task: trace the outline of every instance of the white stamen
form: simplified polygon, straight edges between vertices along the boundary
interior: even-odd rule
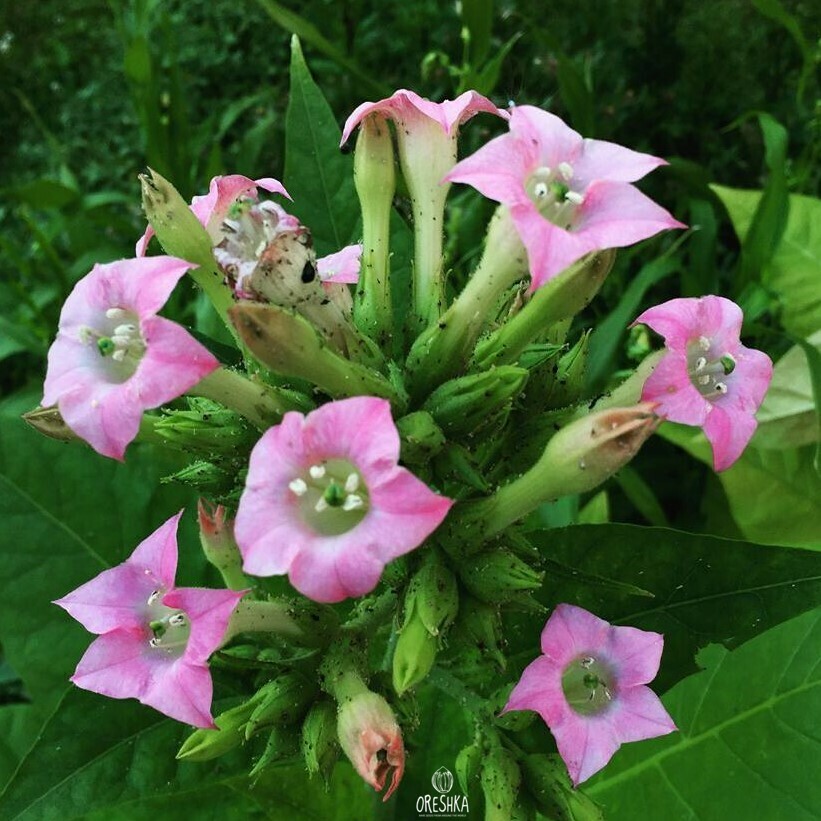
[[[707,359],[704,357],[699,357],[696,361],[695,366],[695,370],[698,371],[704,370],[707,364]]]
[[[150,639],[149,644],[152,648],[156,648],[160,646],[161,642],[160,638],[155,637]]]
[[[176,613],[168,619],[169,625],[175,627],[183,626],[186,622],[184,613]]]
[[[121,308],[114,307],[106,310],[106,316],[108,319],[115,320],[121,319],[126,316],[127,312]]]
[[[114,344],[118,346],[128,346],[132,340],[131,335],[115,334],[110,338]]]
[[[114,329],[114,335],[121,335],[127,337],[129,337],[136,332],[137,329],[135,325],[131,324],[121,324]]]
[[[709,384],[710,380],[710,376],[708,375],[702,375],[704,376],[699,376],[697,380],[700,385],[705,385]]]
[[[315,511],[320,513],[328,509],[329,505],[324,496],[319,498],[315,505]]]
[[[352,511],[363,507],[364,503],[363,499],[359,496],[355,494],[350,494],[345,499],[343,506],[343,511]]]
[[[304,495],[307,491],[307,484],[302,478],[298,478],[291,481],[288,486],[289,488],[295,495],[300,496]]]
[[[312,478],[316,480],[320,479],[324,477],[326,472],[326,469],[324,465],[312,465],[309,469],[309,473]]]
[[[608,701],[612,699],[612,695],[609,689],[605,686],[604,689],[604,693]]]
[[[593,657],[584,657],[579,661],[581,668],[587,669],[591,667],[595,660]]]
[[[565,199],[575,205],[581,205],[584,201],[584,197],[580,193],[572,191],[568,191],[565,195]]]
[[[566,181],[572,179],[574,171],[572,166],[568,162],[563,162],[558,165],[559,172]]]
[[[537,182],[534,186],[533,192],[535,197],[541,199],[546,197],[548,193],[548,187],[546,183],[542,182]]]
[[[147,601],[148,604],[151,605],[155,603],[161,594],[161,590],[154,590],[150,595]]]
[[[552,169],[547,166],[538,167],[534,173],[534,175],[541,177],[549,177],[552,173]]]
[[[121,362],[124,360],[126,353],[125,349],[120,348],[120,349],[113,351],[112,358],[114,361]]]
[[[702,350],[706,352],[710,349],[711,343],[710,339],[705,336],[701,336],[698,341],[699,346]]]
[[[722,382],[716,382],[714,387],[717,392],[721,394],[726,394],[728,389],[726,384]]]
[[[356,472],[351,472],[348,476],[345,482],[344,488],[347,494],[354,493],[358,490],[359,486],[359,476]]]

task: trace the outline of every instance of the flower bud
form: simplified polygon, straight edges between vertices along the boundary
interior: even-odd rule
[[[261,688],[257,693],[255,699],[255,706],[248,719],[245,729],[245,739],[249,739],[259,730],[266,726],[292,724],[298,720],[314,697],[315,691],[304,677],[294,672],[282,674]]]
[[[60,441],[66,442],[81,441],[79,437],[70,429],[63,419],[57,407],[38,407],[21,415],[24,421],[40,433],[50,438]]]
[[[461,789],[464,794],[469,794],[472,790],[472,788],[479,777],[480,773],[482,758],[482,749],[478,741],[474,740],[471,744],[461,749],[456,758],[455,763],[455,768],[458,781]]]
[[[424,464],[441,451],[446,441],[443,432],[436,423],[430,413],[423,411],[416,411],[397,420],[396,425],[401,438],[401,461],[411,464],[418,463]]]
[[[250,447],[256,439],[254,432],[244,421],[241,416],[223,408],[210,400],[192,398],[188,400],[191,409],[187,411],[169,411],[163,416],[156,419],[153,426],[154,432],[170,444],[182,450],[199,450],[208,453],[233,453],[240,449]]]
[[[415,611],[430,635],[438,637],[453,621],[458,611],[459,599],[456,579],[439,554],[429,550],[424,563],[411,581],[405,600],[405,614],[407,620]]]
[[[220,504],[211,512],[201,498],[198,502],[198,518],[201,546],[208,562],[218,569],[227,587],[234,590],[242,590],[250,586],[242,571],[242,558],[233,535],[233,521],[227,517],[225,508]]]
[[[502,652],[504,646],[501,621],[498,606],[489,605],[470,596],[461,596],[458,618],[454,625],[454,630],[466,644],[476,648],[481,654],[489,656],[496,664],[501,671],[506,667],[506,660]]]
[[[430,412],[437,422],[447,434],[467,434],[492,421],[501,413],[509,409],[511,401],[521,392],[528,378],[527,369],[511,366],[503,366],[480,373],[460,377],[447,382],[435,390],[424,404],[424,409]]]
[[[511,753],[497,743],[490,748],[484,758],[480,777],[485,800],[485,821],[510,821],[517,802],[517,796],[521,780],[521,774],[518,766]]]
[[[267,767],[278,763],[285,762],[298,758],[299,754],[299,735],[293,727],[289,726],[273,727],[270,733],[264,750],[249,773],[249,778],[255,778]]]
[[[389,704],[380,696],[365,689],[350,698],[341,700],[338,713],[337,730],[340,745],[360,776],[378,792],[382,791],[390,774],[391,780],[383,798],[385,802],[399,785],[404,771],[405,755],[401,732]]]
[[[303,722],[301,738],[301,748],[309,775],[313,776],[319,773],[327,785],[339,754],[339,746],[337,736],[337,714],[334,706],[329,700],[322,700],[315,703],[310,709]]]
[[[530,396],[535,400],[536,404],[529,407],[541,409],[564,407],[578,401],[584,391],[585,375],[589,350],[590,332],[584,332],[579,339],[558,361],[555,373],[551,373],[551,377],[542,396]]]
[[[224,754],[245,741],[245,726],[257,703],[257,694],[249,700],[217,716],[214,721],[217,729],[197,729],[187,738],[177,753],[176,759],[200,762],[211,760]]]
[[[475,596],[481,600],[490,603],[502,603],[510,600],[518,592],[538,589],[541,585],[544,574],[536,571],[510,551],[503,549],[496,549],[474,555],[466,559],[459,567],[460,576],[465,586]]]
[[[178,471],[162,479],[161,482],[179,482],[192,486],[202,493],[206,493],[211,496],[223,496],[229,493],[234,489],[236,478],[229,470],[213,462],[202,460],[196,460]]]
[[[524,756],[520,762],[524,783],[527,791],[533,799],[539,812],[545,816],[556,821],[602,821],[604,817],[602,810],[594,801],[578,790],[573,789],[565,766],[558,755],[530,754]]]
[[[393,685],[396,692],[400,695],[423,680],[433,667],[438,649],[438,640],[428,629],[415,609],[406,621],[399,635],[394,652],[393,661]]]

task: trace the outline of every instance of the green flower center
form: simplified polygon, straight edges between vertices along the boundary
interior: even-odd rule
[[[612,703],[615,696],[613,672],[608,665],[590,655],[584,655],[573,660],[566,668],[562,677],[562,689],[569,705],[575,712],[584,715],[596,715],[608,709]]]

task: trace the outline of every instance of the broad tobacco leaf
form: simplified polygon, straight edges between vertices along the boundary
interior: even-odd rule
[[[789,819],[793,821],[813,821],[821,816],[821,781],[813,776],[821,754],[821,736],[818,731],[821,710],[821,666],[818,662],[818,649],[821,644],[821,609],[817,609],[767,631],[731,652],[712,644],[698,656],[705,670],[683,680],[662,698],[681,731],[658,739],[623,746],[606,769],[587,784],[585,792],[604,805],[607,821],[635,821],[639,819]]]
[[[816,606],[821,599],[821,555],[813,551],[777,548],[661,528],[620,524],[586,525],[527,534],[547,559],[560,563],[568,570],[564,574],[549,566],[539,600],[550,608],[560,601],[579,605],[609,621],[664,633],[665,646],[661,670],[654,686],[662,691],[696,669],[694,658],[698,649],[713,641],[732,648],[772,626]],[[524,661],[529,662],[538,653],[538,637],[545,618],[534,618],[528,627],[531,652]],[[620,586],[591,583],[596,576],[619,580]],[[629,585],[651,593],[652,597],[630,591]]]
[[[779,294],[783,304],[782,322],[787,331],[801,337],[807,337],[821,329],[821,211],[821,199],[794,194],[789,196],[789,215],[782,238],[769,264],[762,273],[762,281]],[[722,201],[727,209],[738,237],[743,242],[750,227],[761,197],[761,191],[734,189],[712,184],[712,189]]]

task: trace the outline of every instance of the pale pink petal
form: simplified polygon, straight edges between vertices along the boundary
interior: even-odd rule
[[[211,710],[213,687],[210,671],[207,666],[187,664],[184,659],[180,659],[156,668],[148,690],[140,699],[141,702],[180,722],[202,728],[215,728]]]
[[[641,313],[632,324],[645,324],[664,338],[667,348],[682,353],[686,353],[688,344],[701,336],[702,313],[699,307],[699,300],[690,298],[675,298],[653,307]]]
[[[566,664],[576,657],[586,655],[595,655],[595,650],[603,645],[607,638],[610,625],[605,621],[577,606],[566,604],[559,604],[552,613],[541,634],[541,644],[542,652],[558,664]]]
[[[641,401],[658,403],[654,412],[659,416],[672,421],[690,425],[702,425],[710,412],[711,405],[692,383],[687,370],[687,359],[685,354],[671,351],[659,361],[646,381],[642,390]]]
[[[603,650],[603,658],[611,660],[618,683],[619,691],[626,687],[645,684],[653,680],[658,672],[663,649],[664,640],[661,634],[628,626],[615,626],[610,628],[607,643]]]
[[[149,628],[138,630],[116,629],[99,636],[90,646],[80,661],[71,680],[76,686],[113,698],[136,698],[141,700],[150,687],[157,666],[161,663],[161,659],[151,652],[149,642],[151,635]]]
[[[524,143],[538,147],[538,166],[545,166],[554,169],[562,162],[573,164],[581,151],[583,142],[581,135],[569,127],[558,117],[537,107],[524,105],[512,108],[510,112],[510,133]]]
[[[743,320],[743,314],[740,307],[729,299],[712,295],[708,295],[695,300],[698,317],[698,335],[707,337],[712,343],[711,353],[717,357],[725,353],[734,354],[739,344],[739,337]]]
[[[104,265],[96,266],[104,275],[105,295],[103,310],[113,307],[118,307],[132,311],[140,316],[156,313],[164,306],[178,282],[192,266],[190,262],[169,256],[156,256],[126,259]]]
[[[336,253],[328,255],[317,260],[318,277],[325,283],[356,284],[359,279],[362,249],[362,245],[358,243],[346,247]]]
[[[135,245],[135,257],[145,257],[150,241],[155,235],[153,227],[149,224],[144,233],[138,240]]]
[[[665,735],[678,730],[658,697],[650,688],[643,686],[635,686],[620,692],[612,708],[602,715],[610,722],[616,737],[622,743],[633,742]]]
[[[561,683],[563,666],[546,656],[540,656],[525,668],[520,679],[511,692],[503,711],[530,710],[538,712],[549,726],[559,723],[568,709]]]
[[[187,664],[204,664],[208,659],[222,644],[230,618],[238,603],[247,592],[218,589],[192,588],[174,588],[163,597],[162,602],[165,606],[183,611],[188,618],[190,625],[190,635],[183,655]]]
[[[673,218],[671,214],[633,186],[624,182],[595,181],[586,189],[572,233],[583,235],[590,250],[623,247],[650,237],[662,231],[686,226]]]
[[[140,543],[125,562],[136,568],[152,581],[153,589],[159,584],[167,589],[173,588],[175,579],[178,555],[177,540],[177,532],[179,523],[184,511],[180,510],[177,514],[171,517]]]
[[[731,388],[727,395],[716,400],[717,404],[728,407],[732,406],[738,412],[753,414],[757,411],[763,401],[772,379],[773,369],[772,361],[768,355],[760,351],[739,344],[731,352],[736,361],[734,372],[726,379]]]
[[[257,199],[257,188],[260,187],[269,192],[281,194],[290,199],[290,196],[281,183],[272,178],[263,178],[256,181],[241,175],[227,175],[212,178],[208,194],[193,197],[190,208],[215,240],[214,233],[227,216],[232,205],[241,198]]]
[[[559,752],[567,767],[573,784],[577,786],[591,777],[608,763],[620,746],[620,741],[604,714],[593,717],[582,717],[571,712],[568,719],[555,729],[551,728],[556,741]]]
[[[573,164],[574,180],[578,180],[583,188],[587,186],[596,179],[629,182],[638,180],[660,166],[667,165],[666,161],[660,158],[634,151],[611,142],[592,139],[584,139],[582,153]]]
[[[140,330],[146,345],[146,350],[135,372],[129,381],[129,390],[135,402],[145,409],[155,408],[180,396],[220,366],[219,362],[207,348],[193,338],[182,326],[161,317],[151,317],[140,322]]]
[[[104,571],[90,581],[53,603],[61,607],[90,632],[99,635],[118,628],[130,628],[142,630],[145,624],[144,616],[147,601],[157,584],[143,572],[141,568],[126,563]]]
[[[755,432],[757,425],[754,415],[743,413],[730,414],[721,404],[715,403],[703,426],[705,435],[711,444],[714,458],[714,469],[718,472],[725,470],[733,465],[741,455]]]
[[[42,405],[46,407],[56,405],[62,395],[75,392],[87,393],[92,390],[94,385],[105,380],[108,372],[108,364],[95,347],[81,343],[78,338],[60,332],[49,350]]]

